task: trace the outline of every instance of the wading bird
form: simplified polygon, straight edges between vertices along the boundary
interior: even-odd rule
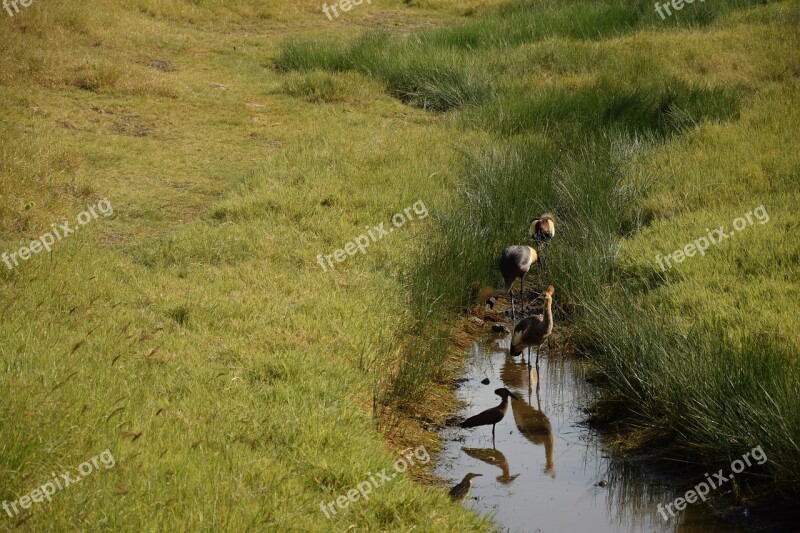
[[[450,489],[449,494],[453,501],[459,501],[464,499],[467,495],[471,487],[471,479],[475,477],[481,476],[481,474],[468,473],[463,479],[463,480],[456,485]]]
[[[493,308],[497,296],[504,293],[510,293],[512,308],[512,316],[515,316],[514,301],[512,286],[517,277],[521,279],[522,309],[524,313],[524,277],[528,272],[533,264],[538,260],[538,255],[535,249],[529,246],[524,246],[514,245],[506,248],[502,253],[498,263],[498,267],[504,280],[504,285],[503,289],[494,291],[487,303]]]
[[[530,349],[533,345],[537,347],[536,359],[536,366],[538,372],[539,351],[541,346],[545,339],[551,334],[553,327],[552,304],[552,297],[554,293],[554,286],[549,286],[541,295],[544,301],[544,309],[542,315],[533,315],[519,321],[515,327],[512,336],[509,352],[512,357],[520,355],[525,348],[528,347],[528,365],[530,368]]]
[[[508,407],[508,397],[516,399],[519,398],[506,388],[499,388],[494,391],[496,395],[500,396],[502,399],[501,403],[497,406],[486,410],[465,420],[460,426],[462,428],[471,428],[492,424],[492,430],[493,442],[495,435],[495,425],[503,419]]]

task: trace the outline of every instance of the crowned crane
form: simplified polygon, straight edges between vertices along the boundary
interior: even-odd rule
[[[497,296],[504,293],[510,293],[512,308],[512,317],[515,316],[514,300],[512,287],[514,282],[517,278],[521,278],[522,309],[524,313],[524,277],[528,272],[533,264],[538,260],[538,255],[535,249],[529,246],[513,245],[504,249],[498,262],[498,267],[504,280],[504,285],[503,289],[495,290],[487,303],[493,308]]]
[[[542,256],[540,259],[542,273],[544,273],[545,267],[545,250],[550,241],[555,236],[555,216],[551,213],[546,213],[537,218],[532,219],[529,229],[529,234],[532,241],[539,247]]]
[[[470,428],[488,425],[492,425],[492,436],[494,441],[495,435],[495,425],[503,419],[508,407],[508,397],[516,399],[519,398],[506,388],[498,388],[493,392],[502,398],[501,403],[497,406],[486,410],[478,414],[468,418],[460,424],[460,428]]]
[[[533,345],[537,347],[536,359],[536,366],[538,370],[539,352],[541,346],[551,333],[553,328],[552,299],[554,292],[553,286],[549,286],[541,295],[544,301],[543,315],[533,315],[519,321],[516,325],[513,331],[509,352],[512,357],[520,355],[525,348],[528,347],[528,365],[530,368],[530,349]]]
[[[549,213],[545,213],[541,217],[533,219],[530,226],[529,231],[530,238],[536,243],[543,244],[547,244],[553,237],[555,233],[555,218],[553,214]]]

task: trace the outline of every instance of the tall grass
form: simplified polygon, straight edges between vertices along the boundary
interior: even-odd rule
[[[661,79],[654,83],[646,81],[640,84],[621,83],[607,78],[601,78],[589,86],[577,89],[554,87],[539,92],[521,91],[509,91],[499,98],[467,115],[467,120],[506,135],[556,126],[561,130],[569,127],[568,136],[580,130],[616,129],[634,134],[653,133],[659,135],[678,133],[684,128],[693,126],[703,119],[720,120],[735,117],[738,112],[739,94],[735,89],[687,84],[677,79]]]
[[[337,41],[295,40],[286,42],[276,63],[279,69],[301,71],[317,69],[336,71],[354,70],[375,77],[383,82],[390,94],[404,102],[414,106],[435,111],[443,111],[477,104],[485,100],[491,93],[491,85],[484,69],[477,66],[474,61],[465,60],[458,51],[441,48],[427,48],[420,40],[413,38],[398,42],[390,40],[387,34],[375,32],[366,34],[344,46]]]
[[[490,99],[497,88],[492,69],[499,49],[510,48],[551,38],[594,40],[619,36],[644,27],[657,28],[708,24],[732,10],[759,4],[759,0],[730,0],[692,5],[663,21],[654,13],[652,2],[641,0],[630,3],[613,0],[573,0],[555,3],[538,0],[511,2],[495,14],[458,26],[421,31],[403,38],[392,38],[388,34],[377,32],[367,33],[347,43],[331,39],[296,39],[285,41],[275,66],[283,70],[354,70],[381,80],[390,94],[411,105],[435,111],[443,111],[480,104]],[[638,100],[648,95],[628,94],[620,97]]]

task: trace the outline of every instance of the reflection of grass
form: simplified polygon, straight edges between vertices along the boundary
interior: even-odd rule
[[[520,2],[495,14],[454,27],[424,31],[403,39],[371,35],[334,48],[306,40],[286,43],[277,62],[286,69],[358,70],[383,82],[389,93],[402,98],[402,87],[425,82],[434,105],[407,98],[413,104],[440,110],[460,109],[453,122],[465,130],[478,128],[501,136],[495,146],[468,157],[461,199],[439,218],[440,237],[429,241],[416,268],[410,274],[418,333],[430,342],[408,351],[391,388],[398,401],[423,398],[428,377],[437,377],[450,341],[443,325],[452,312],[469,304],[479,286],[494,281],[497,252],[512,242],[523,242],[530,216],[551,209],[559,215],[558,238],[550,249],[549,274],[557,289],[556,300],[575,322],[575,336],[592,355],[607,384],[606,416],[625,421],[643,443],[669,441],[687,459],[716,469],[756,445],[762,445],[771,461],[755,475],[771,480],[771,488],[789,494],[800,473],[800,411],[792,407],[800,391],[796,267],[799,254],[794,233],[800,220],[790,206],[797,204],[798,157],[789,140],[800,120],[791,102],[797,100],[797,1],[750,9],[759,2],[719,2],[691,5],[667,21],[652,18],[652,2],[617,3],[573,1],[556,4]],[[763,203],[774,221],[662,275],[653,261],[655,253],[669,251]],[[431,68],[397,69],[399,58],[406,64],[423,62]]]

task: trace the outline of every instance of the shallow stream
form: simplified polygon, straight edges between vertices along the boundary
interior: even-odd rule
[[[521,399],[513,400],[504,418],[496,427],[496,438],[493,445],[491,426],[466,429],[447,427],[442,430],[443,448],[435,473],[455,484],[469,471],[482,475],[472,480],[472,490],[464,504],[483,514],[489,514],[501,530],[513,532],[674,532],[739,532],[736,526],[715,517],[705,505],[695,504],[665,521],[657,509],[682,495],[634,464],[609,457],[599,436],[583,423],[587,415],[584,410],[596,392],[585,378],[585,363],[573,358],[548,357],[544,345],[539,366],[538,393],[536,372],[528,373],[527,361],[520,357],[515,360],[508,355],[510,336],[495,335],[488,339],[474,342],[469,354],[464,379],[456,395],[467,404],[462,416],[469,416],[499,404],[501,399],[493,393],[496,388],[506,387]],[[487,386],[480,382],[486,378],[490,380]]]

